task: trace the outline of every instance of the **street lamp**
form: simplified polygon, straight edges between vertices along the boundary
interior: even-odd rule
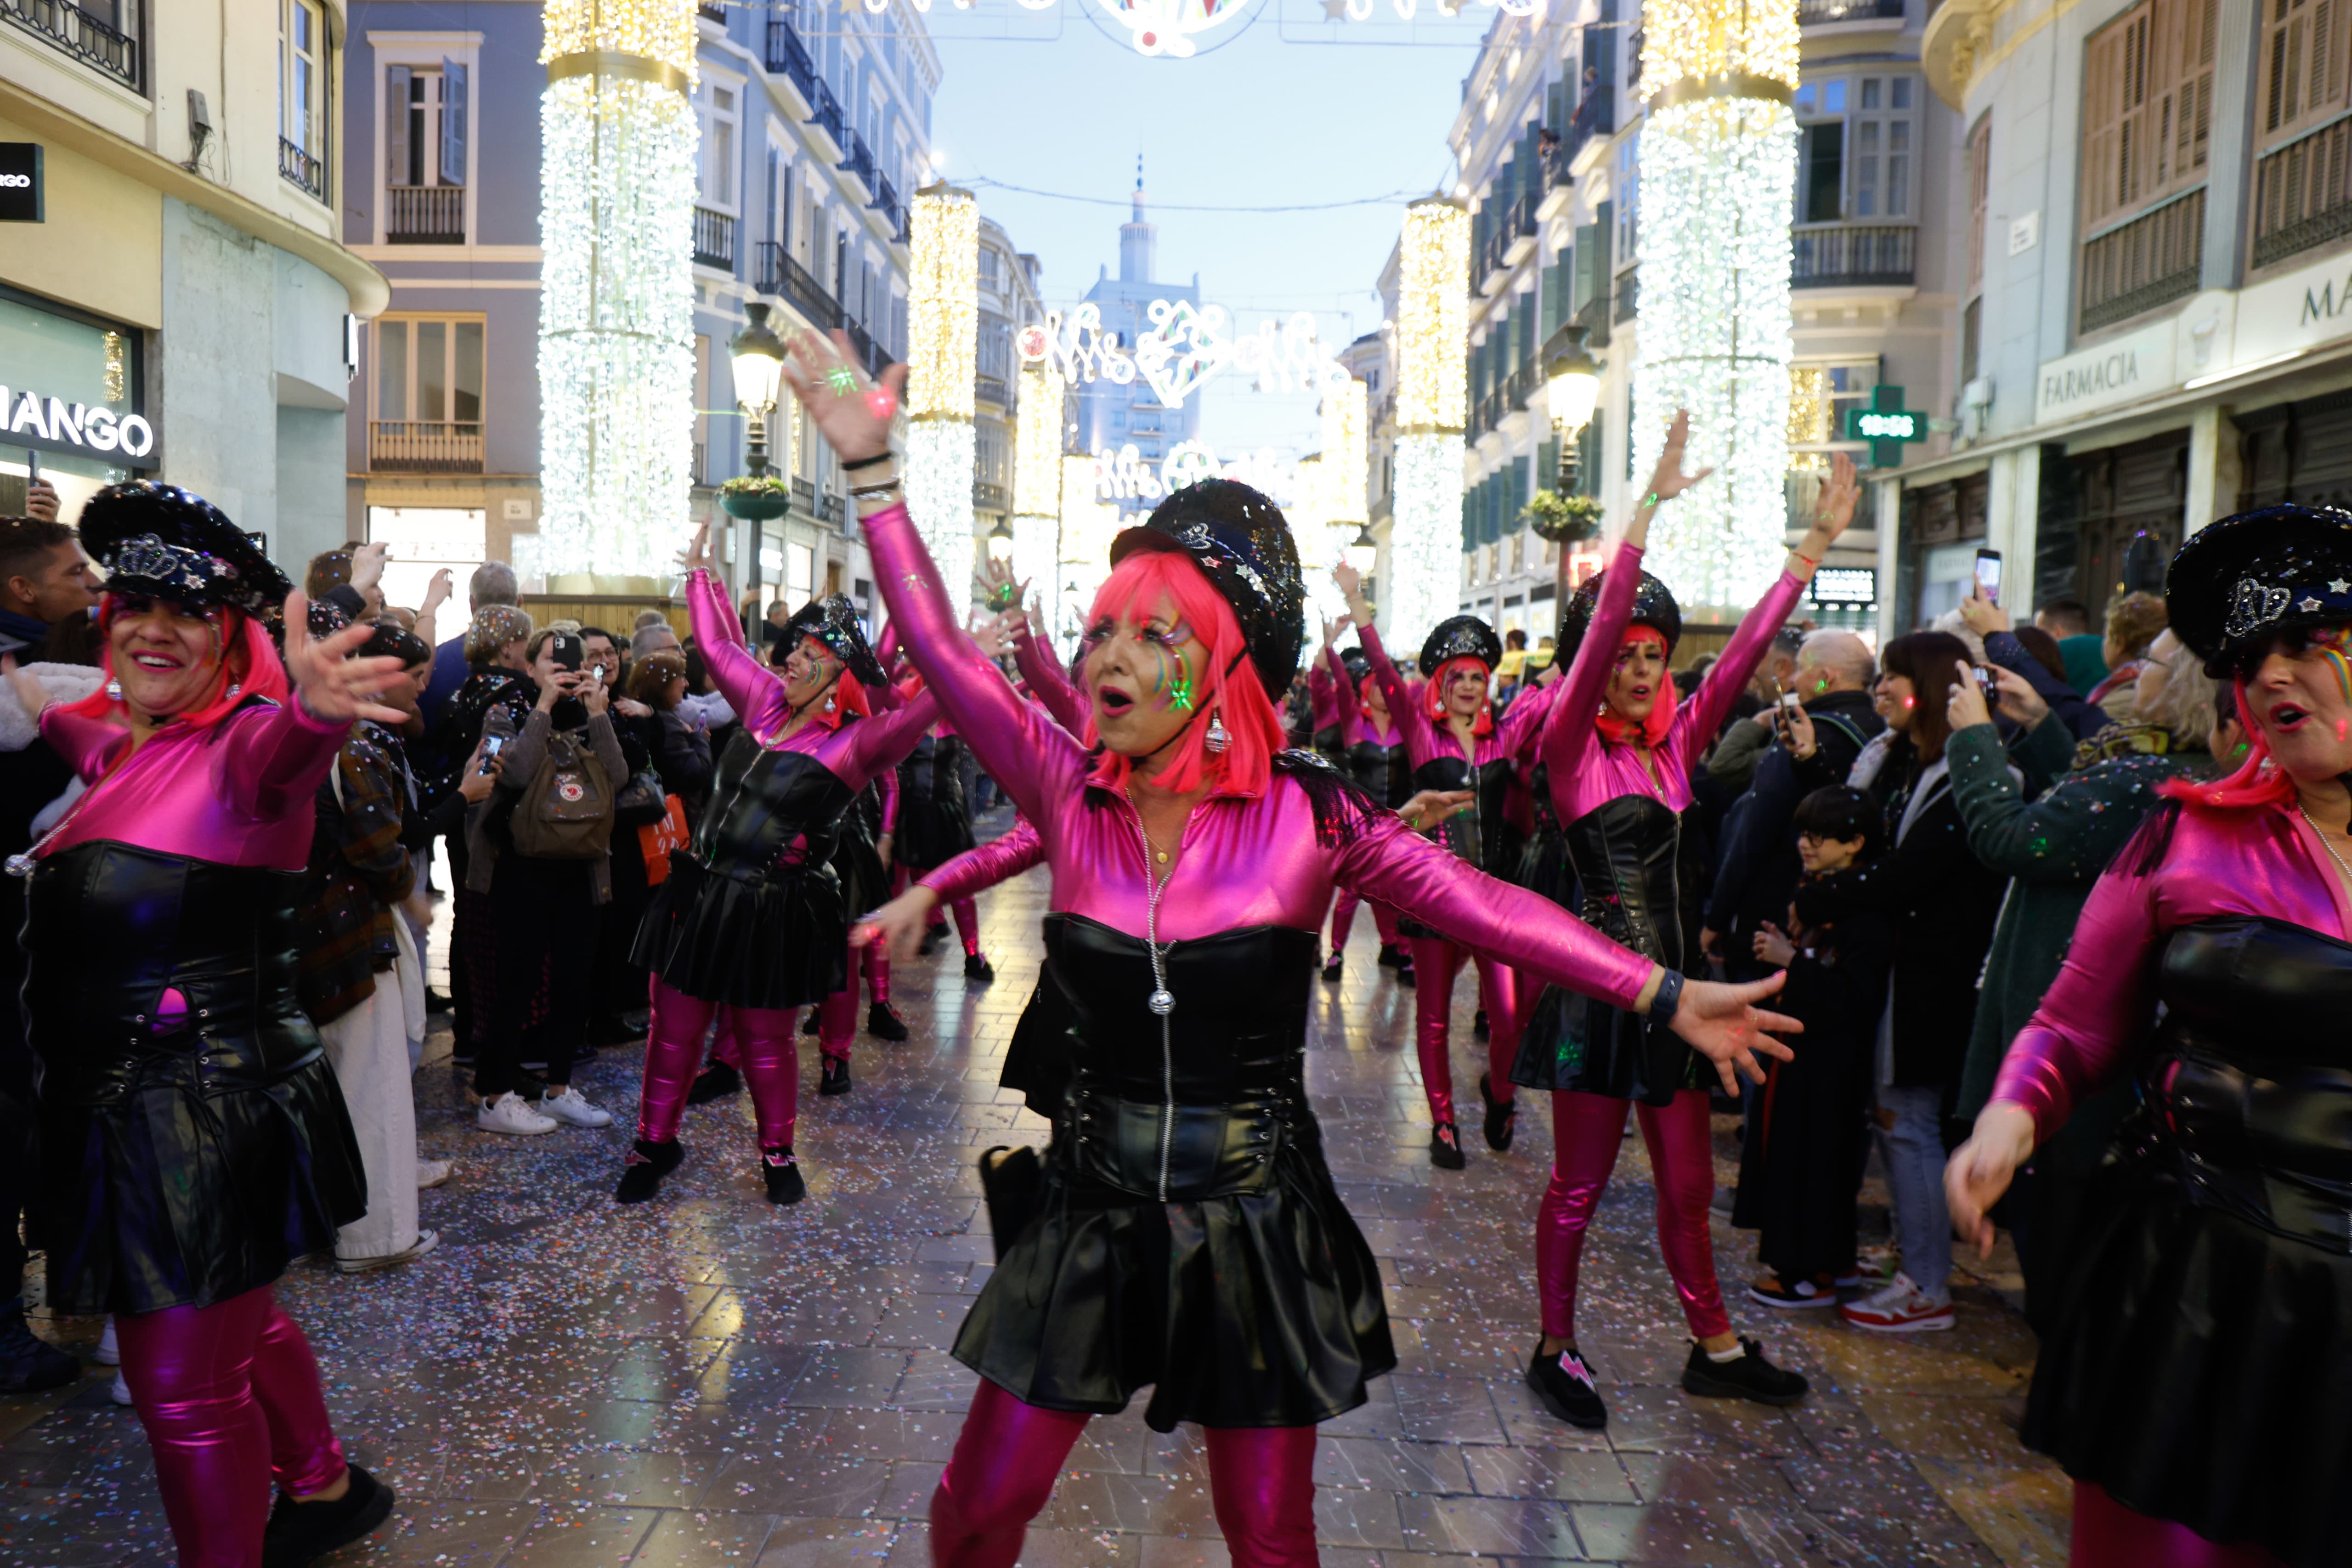
[[[770,307],[761,301],[748,301],[744,308],[748,322],[729,342],[736,400],[747,417],[745,464],[752,477],[762,475],[768,467],[767,420],[775,408],[785,345],[765,321]]]
[[[1001,518],[987,536],[987,549],[992,560],[1001,562],[1009,561],[1013,553],[1014,539],[1012,530],[1004,520]]]
[[[1592,416],[1601,389],[1600,366],[1583,346],[1581,331],[1576,331],[1566,345],[1548,361],[1547,389],[1549,412],[1560,441],[1557,489],[1564,496],[1571,492],[1577,479],[1576,439]]]
[[[1360,526],[1355,537],[1345,548],[1347,562],[1360,578],[1369,579],[1376,569],[1379,547],[1377,542],[1371,535],[1368,522]]]

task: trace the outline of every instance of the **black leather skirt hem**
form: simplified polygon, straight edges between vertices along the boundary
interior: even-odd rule
[[[1669,1105],[1675,1092],[1712,1082],[1693,1048],[1669,1030],[1652,1028],[1645,1017],[1556,985],[1546,985],[1523,1025],[1519,1049],[1509,1076],[1516,1086],[1543,1090],[1572,1090],[1637,1101],[1657,1107]]]
[[[754,882],[714,873],[687,855],[674,856],[670,876],[654,893],[636,937],[631,959],[678,992],[742,1008],[782,1009],[820,1002],[842,987],[847,976],[847,923],[839,886],[829,867],[814,868],[797,879]]]
[[[2030,1394],[2023,1440],[2137,1511],[2182,1524],[2212,1541],[2257,1544],[2294,1568],[2346,1568],[2352,1563],[2352,1532],[2344,1529],[2342,1500],[2352,1493],[2352,1256],[2275,1234],[2240,1216],[2193,1202],[2161,1154],[2117,1154],[2094,1175]]]

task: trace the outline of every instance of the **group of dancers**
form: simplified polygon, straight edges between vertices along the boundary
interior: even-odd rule
[[[1537,1246],[1543,1331],[1530,1381],[1567,1420],[1606,1420],[1572,1325],[1578,1250],[1634,1106],[1657,1173],[1662,1243],[1694,1337],[1685,1388],[1783,1404],[1806,1386],[1730,1331],[1708,1258],[1706,1085],[1791,1056],[1772,980],[1730,986],[1681,974],[1673,868],[1687,769],[1853,509],[1842,467],[1811,532],[1697,691],[1680,701],[1668,671],[1679,612],[1640,561],[1650,517],[1685,488],[1682,420],[1607,567],[1563,609],[1559,678],[1491,717],[1492,631],[1451,621],[1421,650],[1419,688],[1401,678],[1349,584],[1364,660],[1346,771],[1286,745],[1275,703],[1297,669],[1307,594],[1282,513],[1238,482],[1193,484],[1119,535],[1070,671],[1016,637],[1025,693],[971,639],[902,501],[887,412],[843,344],[799,341],[785,374],[849,476],[891,623],[921,689],[878,702],[885,670],[844,605],[812,605],[774,670],[754,662],[705,566],[688,585],[704,657],[745,723],[636,945],[656,980],[642,1111],[620,1195],[650,1198],[681,1159],[677,1115],[722,1006],[751,1088],[770,1195],[796,1194],[794,1020],[809,1005],[832,1046],[855,1006],[851,956],[1027,863],[1054,879],[1024,1088],[1052,1113],[1053,1142],[1028,1179],[985,1164],[1000,1256],[953,1348],[982,1380],[929,1508],[935,1563],[1009,1567],[1086,1422],[1151,1387],[1147,1423],[1203,1426],[1219,1526],[1244,1568],[1314,1563],[1314,1427],[1358,1405],[1395,1362],[1376,1262],[1328,1173],[1301,1066],[1323,921],[1339,890],[1393,912],[1419,979],[1421,1062],[1440,1150],[1460,1158],[1443,1040],[1451,976],[1479,963],[1494,1044],[1483,1086],[1489,1145],[1508,1147],[1515,1087],[1552,1090],[1556,1149]],[[291,984],[292,920],[315,789],[399,661],[352,657],[368,628],[312,639],[299,594],[215,508],[167,486],[107,489],[83,513],[83,543],[110,575],[102,611],[108,685],[68,707],[16,689],[90,787],[26,856],[29,1037],[41,1061],[48,1298],[62,1311],[111,1312],[184,1564],[300,1563],[380,1524],[391,1492],[341,1457],[307,1344],[270,1292],[292,1258],[329,1246],[363,1193],[348,1115]],[[2035,1380],[2026,1434],[2075,1476],[2077,1563],[2340,1564],[2352,1340],[2343,1025],[2352,989],[2352,517],[2281,507],[2206,529],[2175,563],[2174,629],[2235,687],[2253,749],[2237,775],[2179,791],[2094,893],[2067,964],[1949,1173],[1953,1212],[1967,1234],[2078,1099],[2126,1071],[2142,1084]],[[836,854],[861,791],[945,723],[1019,808],[1012,836],[949,860],[869,919],[855,921]]]

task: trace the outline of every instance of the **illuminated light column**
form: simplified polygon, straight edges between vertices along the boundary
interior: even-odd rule
[[[1318,570],[1310,585],[1313,598],[1326,618],[1335,619],[1345,611],[1344,600],[1330,577],[1330,568],[1345,558],[1346,548],[1368,523],[1367,475],[1368,388],[1363,382],[1351,376],[1326,387],[1321,405],[1321,449],[1318,489],[1321,499],[1318,516]]]
[[[1013,516],[1013,564],[1016,579],[1029,581],[1050,616],[1061,603],[1059,546],[1064,435],[1064,381],[1058,370],[1047,360],[1024,362],[1020,372],[1014,439]],[[1037,628],[1039,635],[1051,636],[1051,626]]]
[[[1656,84],[1640,141],[1642,210],[1636,245],[1641,286],[1633,429],[1635,475],[1648,475],[1677,407],[1690,411],[1689,470],[1716,467],[1714,478],[1662,508],[1650,531],[1645,566],[1671,585],[1685,610],[1748,606],[1769,587],[1785,552],[1790,386],[1790,237],[1799,135],[1790,105],[1799,75],[1800,37],[1796,0],[1645,0],[1643,83]]]
[[[545,0],[541,58],[549,78],[542,100],[542,268],[540,300],[541,517],[538,547],[540,568],[574,592],[597,588],[583,577],[661,579],[675,572],[674,556],[688,529],[694,421],[691,243],[698,132],[688,97],[695,75],[696,13],[692,0]]]
[[[1055,621],[1054,630],[1066,656],[1108,573],[1108,549],[1119,518],[1116,505],[1097,499],[1102,466],[1097,458],[1082,454],[1065,456],[1061,460],[1059,551],[1062,599],[1058,606],[1048,606]]]
[[[1470,240],[1470,216],[1460,202],[1428,197],[1408,206],[1402,231],[1396,337],[1398,366],[1393,509],[1388,572],[1380,587],[1379,623],[1383,640],[1402,657],[1414,652],[1435,625],[1455,611],[1462,567],[1460,547],[1466,416],[1467,296]]]
[[[969,598],[974,566],[975,392],[978,311],[977,283],[978,210],[972,193],[940,183],[918,190],[912,203],[905,487],[910,518],[931,552],[952,603],[961,608]]]

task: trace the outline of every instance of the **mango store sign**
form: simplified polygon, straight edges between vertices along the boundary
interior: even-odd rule
[[[89,455],[119,466],[151,468],[154,464],[144,461],[155,448],[155,432],[140,414],[117,414],[104,406],[89,407],[30,390],[16,391],[0,384],[0,418],[5,418],[5,436],[18,442],[37,444],[47,448]]]

